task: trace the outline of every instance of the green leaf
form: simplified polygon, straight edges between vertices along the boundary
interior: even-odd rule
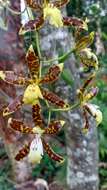
[[[69,69],[64,69],[64,70],[61,75],[61,77],[68,85],[72,86],[74,82],[72,75],[72,74]]]
[[[105,169],[100,169],[99,173],[104,177],[106,177],[107,175],[107,170]]]

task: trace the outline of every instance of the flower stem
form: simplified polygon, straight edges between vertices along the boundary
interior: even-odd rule
[[[80,102],[79,102],[75,103],[75,104],[68,107],[69,108],[65,108],[53,109],[55,108],[51,109],[50,110],[54,112],[63,111],[69,111],[74,109],[78,107],[79,105],[80,107]]]
[[[68,58],[71,54],[72,53],[75,51],[75,48],[71,49],[69,50],[71,51],[69,51],[63,55],[57,58],[55,58],[45,61],[41,61],[45,63],[50,63],[54,61],[58,61],[62,62]]]
[[[51,118],[51,110],[49,108],[49,104],[47,100],[45,100],[45,102],[49,111],[48,114],[48,125],[49,125]]]
[[[42,57],[41,54],[40,46],[39,35],[38,31],[35,32],[36,36],[36,45],[38,53],[39,59],[41,60]],[[42,67],[42,61],[40,61],[40,67],[39,73],[39,77],[41,77]]]
[[[51,111],[49,109],[48,121],[48,125],[49,125],[51,118]]]

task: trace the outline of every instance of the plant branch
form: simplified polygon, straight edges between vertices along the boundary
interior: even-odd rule
[[[75,50],[75,48],[71,49],[69,49],[71,50],[61,56],[57,58],[55,58],[45,61],[42,60],[43,63],[50,63],[54,61],[58,61],[62,62],[68,58]]]
[[[78,107],[79,105],[80,107],[80,102],[79,102],[75,103],[75,104],[70,106],[66,108],[61,108],[57,109],[51,108],[49,109],[54,112],[63,111],[69,111],[74,109]]]

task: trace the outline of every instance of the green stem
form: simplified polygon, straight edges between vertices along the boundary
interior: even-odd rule
[[[45,100],[45,102],[47,106],[49,111],[48,114],[48,125],[49,125],[51,118],[51,110],[49,108],[49,104],[47,100]]]
[[[38,54],[40,59],[41,59],[42,56],[41,55],[40,45],[38,44],[40,44],[39,41],[39,35],[37,30],[36,33],[36,42]]]
[[[45,63],[50,63],[54,61],[58,61],[62,62],[70,56],[71,54],[72,53],[76,50],[74,48],[72,49],[68,52],[61,56],[60,57],[51,59],[46,61],[41,61]]]
[[[39,59],[41,60],[42,57],[41,54],[40,46],[39,37],[38,31],[34,32],[36,33],[36,45],[38,53]],[[39,77],[41,77],[42,67],[42,61],[40,61],[40,67],[39,73]]]
[[[53,109],[49,109],[54,112],[63,111],[69,111],[74,109],[78,107],[79,105],[80,107],[80,102],[75,103],[74,105],[67,107],[69,108],[65,108]]]
[[[48,126],[50,124],[51,116],[51,111],[49,109],[48,121]]]

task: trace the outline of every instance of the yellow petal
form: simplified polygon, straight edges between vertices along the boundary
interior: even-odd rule
[[[79,52],[84,49],[88,47],[92,44],[94,39],[94,34],[96,33],[92,32],[90,34],[79,39],[76,43],[75,48],[77,52]]]
[[[39,127],[35,127],[32,129],[33,133],[37,134],[41,134],[40,135],[44,133],[44,130]]]
[[[102,113],[101,111],[97,109],[96,117],[95,117],[97,124],[97,126],[101,123],[103,118]]]
[[[65,123],[65,121],[61,120],[60,121],[61,125],[63,126]]]
[[[29,162],[33,164],[35,164],[35,163],[39,164],[42,158],[42,157],[39,153],[35,151],[35,153],[32,149],[29,153],[28,158]]]
[[[99,106],[98,106],[94,104],[86,103],[86,104],[92,115],[95,119],[96,120],[97,126],[101,123],[103,118],[102,113],[99,109]]]
[[[5,73],[2,71],[0,71],[0,78],[3,80],[5,80]]]
[[[41,91],[38,85],[32,84],[30,84],[26,89],[24,93],[24,95],[23,100],[25,104],[32,104],[33,105],[37,103],[37,101],[39,98],[43,99],[43,97],[41,93]]]
[[[88,31],[88,27],[89,19],[87,17],[83,23],[83,29],[87,31]]]
[[[64,63],[60,63],[59,65],[58,63],[58,67],[59,67],[61,72],[62,72],[64,65]]]
[[[50,3],[46,4],[46,5],[43,10],[44,14],[44,19],[48,18],[49,16],[49,22],[50,24],[55,26],[56,27],[62,27],[63,25],[61,12],[58,8],[53,6],[53,4],[48,4]]]
[[[79,56],[83,64],[87,66],[91,66],[94,67],[97,71],[98,69],[98,59],[96,55],[92,52],[90,48],[86,48],[82,50],[79,54]]]

